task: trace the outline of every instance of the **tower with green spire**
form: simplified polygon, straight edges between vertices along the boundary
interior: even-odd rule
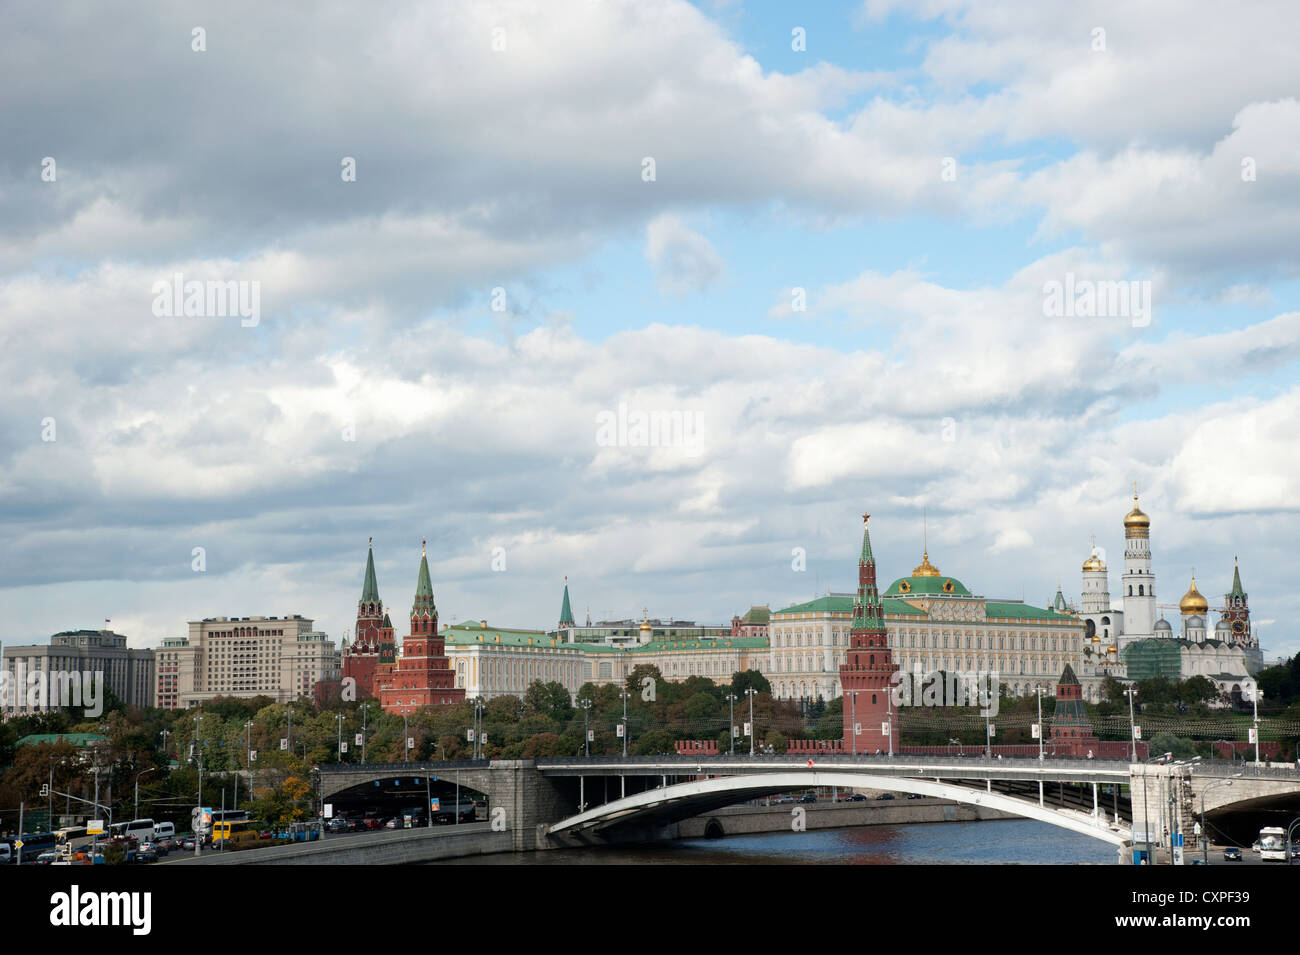
[[[373,538],[370,538],[361,596],[358,605],[353,641],[342,653],[341,672],[344,681],[353,681],[357,699],[376,695],[375,676],[379,663],[392,661],[394,640],[392,629],[379,594],[373,556]]]
[[[562,630],[576,627],[571,609],[568,585],[566,575],[564,579],[564,583],[562,603],[558,629]]]
[[[1234,556],[1234,569],[1232,589],[1225,597],[1225,605],[1221,617],[1221,622],[1226,622],[1229,629],[1231,642],[1238,645],[1249,646],[1253,645],[1247,593],[1244,591],[1236,558]]]
[[[844,731],[841,751],[852,754],[895,753],[898,748],[898,729],[891,699],[892,679],[897,670],[888,642],[882,605],[877,586],[876,565],[868,531],[869,515],[864,513],[862,543],[859,563],[858,588],[853,610],[853,622],[845,662],[839,669],[843,695]]]
[[[455,704],[465,699],[464,685],[456,686],[457,675],[445,653],[445,638],[438,630],[438,613],[435,602],[427,557],[427,542],[422,542],[422,552],[410,619],[410,633],[402,640],[402,654],[390,665],[380,667],[378,679],[381,706],[391,713],[412,713],[417,707]]]

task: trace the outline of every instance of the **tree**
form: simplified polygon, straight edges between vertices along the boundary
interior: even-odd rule
[[[771,683],[761,672],[752,669],[734,673],[730,687],[730,692],[743,700],[746,689],[753,688],[762,693],[771,694]]]

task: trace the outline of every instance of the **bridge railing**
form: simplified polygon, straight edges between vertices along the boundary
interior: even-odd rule
[[[417,762],[320,764],[314,767],[315,771],[325,774],[343,772],[408,773],[414,771],[433,774],[460,769],[485,769],[490,766],[491,760],[486,759],[465,760],[429,761]]]
[[[720,768],[720,764],[788,764],[792,766],[805,765],[811,759],[815,766],[867,766],[922,765],[985,770],[1042,768],[1061,769],[1102,769],[1113,770],[1130,765],[1127,760],[1113,760],[1066,758],[1006,758],[969,755],[965,756],[865,755],[823,754],[817,755],[800,754],[712,755],[694,754],[689,755],[639,756],[546,757],[535,760],[539,768],[584,765],[595,768],[624,766],[633,767],[667,766],[680,767],[690,773],[698,766],[706,773],[709,767]]]

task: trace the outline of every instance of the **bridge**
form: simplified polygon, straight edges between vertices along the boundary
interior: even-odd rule
[[[1036,820],[1082,834],[1115,846],[1123,859],[1133,832],[1165,833],[1174,825],[1190,835],[1203,810],[1210,813],[1269,808],[1300,810],[1300,773],[1295,768],[1235,766],[1224,763],[1131,764],[1126,760],[1051,759],[919,756],[836,756],[701,756],[540,758],[535,760],[322,765],[316,769],[321,802],[342,805],[377,792],[421,802],[426,791],[450,797],[452,785],[486,800],[492,832],[509,832],[512,851],[553,848],[560,845],[657,838],[673,823],[773,794],[815,787],[911,793]]]

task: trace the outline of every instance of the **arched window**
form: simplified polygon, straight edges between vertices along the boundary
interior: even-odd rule
[[[1138,591],[1138,596],[1144,596],[1144,586],[1141,584],[1139,584]]]

